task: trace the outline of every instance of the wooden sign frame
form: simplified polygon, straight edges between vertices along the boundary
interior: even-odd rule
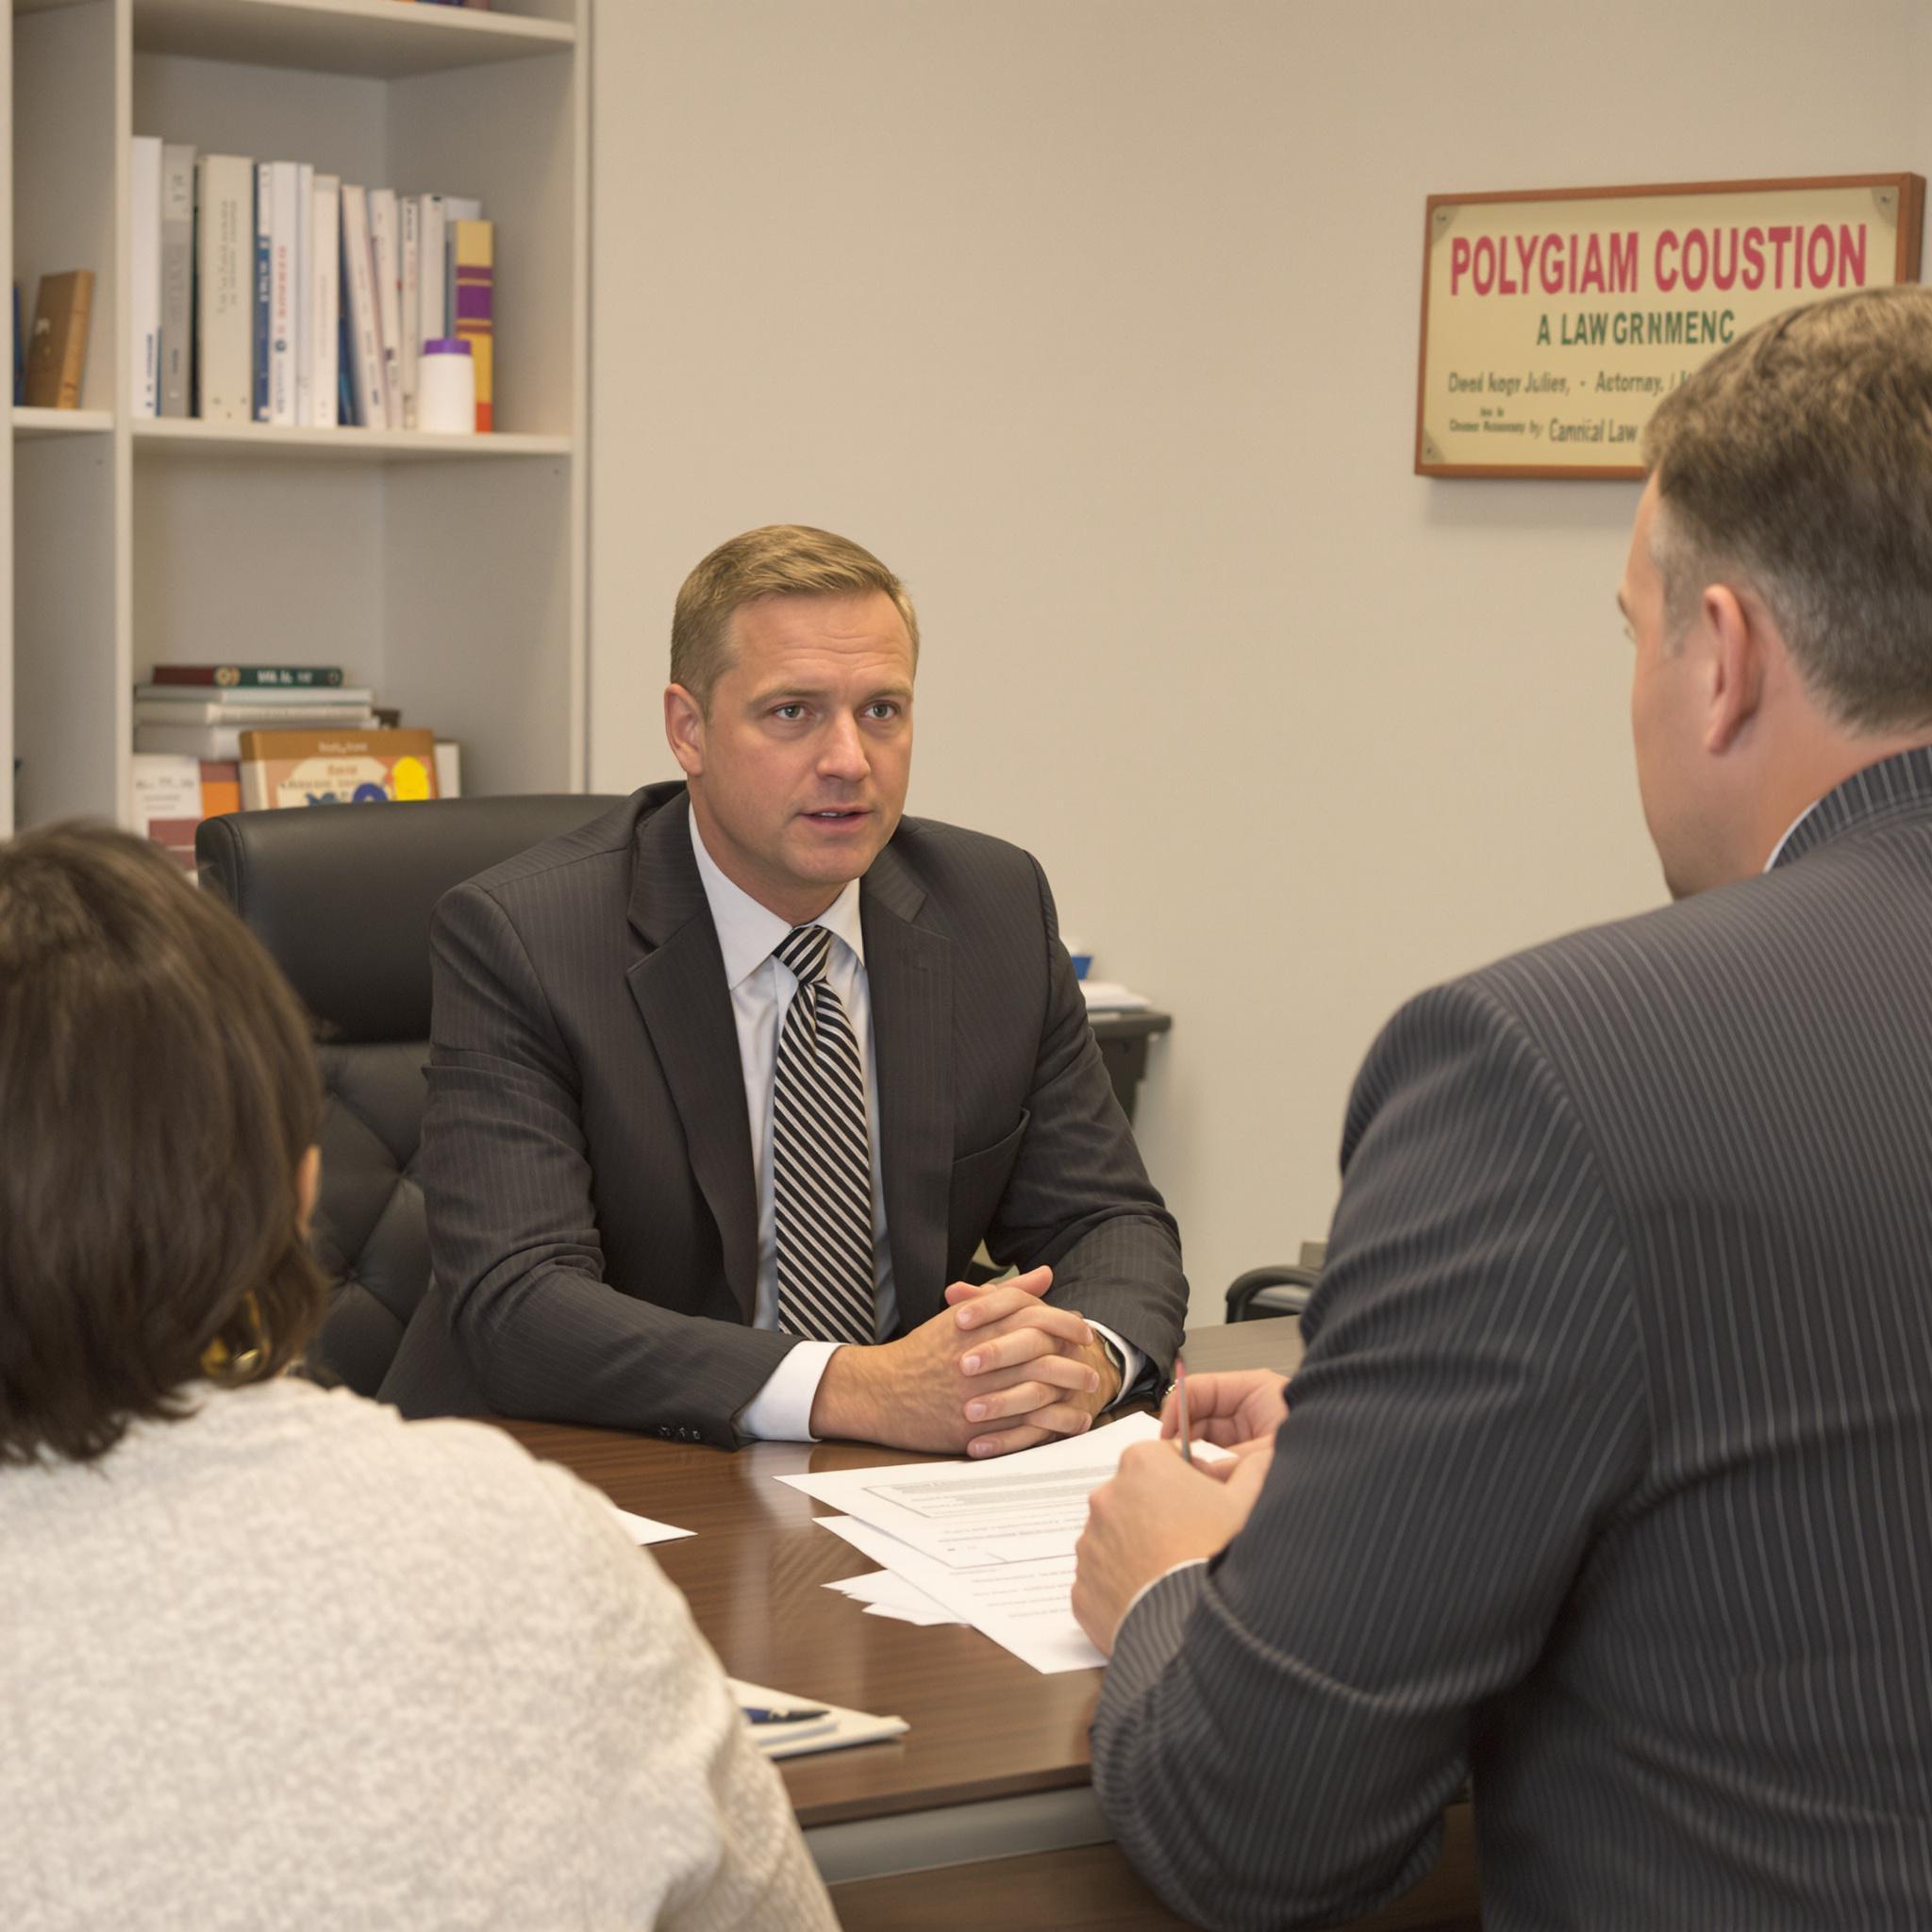
[[[1896,244],[1890,286],[1919,280],[1925,180],[1916,174],[1888,174],[1780,178],[1740,181],[1665,184],[1430,195],[1425,207],[1414,458],[1415,474],[1430,477],[1641,480],[1646,474],[1641,462],[1526,462],[1517,458],[1497,461],[1446,460],[1429,435],[1431,279],[1440,243],[1447,238],[1457,214],[1465,208],[1479,208],[1491,210],[1512,205],[1529,208],[1548,203],[1653,202],[1671,198],[1711,201],[1718,205],[1701,216],[1716,225],[1725,220],[1724,200],[1747,195],[1807,194],[1821,191],[1870,191],[1882,208],[1887,192],[1896,197]],[[1790,301],[1769,305],[1752,304],[1760,310],[1737,327],[1740,334],[1766,315],[1838,291],[1810,288],[1792,290]],[[1508,264],[1506,258],[1502,292],[1528,294],[1529,254],[1520,259],[1525,286],[1518,290],[1507,287]],[[1626,419],[1618,425],[1614,441],[1630,444],[1634,458],[1635,435]],[[1484,406],[1482,415],[1504,428],[1502,404]],[[1519,450],[1525,445],[1515,439],[1531,425],[1527,422],[1514,425],[1509,440]],[[1741,246],[1733,228],[1733,270],[1736,274]],[[1539,353],[1535,345],[1526,345],[1517,353],[1527,359]],[[1567,267],[1574,272],[1575,236],[1569,237],[1572,252]],[[1660,230],[1655,256],[1660,261],[1662,237],[1674,231]],[[1650,294],[1651,301],[1673,299],[1660,290]],[[1621,299],[1629,299],[1641,292],[1634,289],[1622,291]],[[1632,231],[1630,256],[1633,265],[1638,255]],[[1544,282],[1542,291],[1547,297],[1558,294]],[[1548,317],[1545,313],[1540,325],[1547,337]],[[1602,335],[1591,338],[1591,345],[1602,346]],[[1620,295],[1606,291],[1605,300],[1620,300]],[[1506,253],[1500,242],[1491,259]],[[1707,356],[1721,344],[1704,344]],[[1578,291],[1559,291],[1574,301]],[[1558,255],[1559,273],[1567,265]],[[1864,286],[1888,286],[1870,280]],[[1555,433],[1554,418],[1547,426]],[[1563,347],[1573,346],[1566,336]],[[1699,311],[1705,307],[1700,293]]]

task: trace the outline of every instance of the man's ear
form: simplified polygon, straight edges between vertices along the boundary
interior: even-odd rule
[[[674,683],[666,688],[664,694],[664,724],[667,741],[675,757],[688,778],[701,775],[704,768],[705,718],[702,707],[687,688]]]
[[[1727,753],[1757,713],[1763,696],[1769,652],[1773,647],[1770,614],[1756,597],[1721,583],[1707,586],[1702,595],[1701,617],[1710,641],[1711,658],[1705,747],[1713,756]]]

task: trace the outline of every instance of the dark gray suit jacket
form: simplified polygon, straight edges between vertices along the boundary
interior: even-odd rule
[[[1363,1912],[1421,1876],[1433,1857],[1443,1804],[1473,1775],[1486,1927],[1705,1931],[1932,1926],[1932,757],[1916,752],[1875,765],[1824,799],[1792,836],[1772,874],[1515,958],[1422,997],[1391,1023],[1361,1072],[1344,1132],[1344,1189],[1275,1460],[1253,1518],[1221,1558],[1159,1582],[1125,1620],[1094,1724],[1095,1774],[1107,1813],[1132,1858],[1175,1908],[1211,1927],[1309,1926]]]
[[[685,787],[660,783],[587,826],[495,867],[444,897],[435,918],[433,1040],[422,1159],[435,1279],[380,1392],[408,1414],[479,1412],[568,1420],[735,1445],[734,1417],[764,1384],[794,1339],[754,1329],[758,1208],[737,1038],[722,957],[691,843]],[[982,1240],[998,1261],[1055,1268],[1053,1298],[1116,1330],[1163,1370],[1177,1347],[1187,1301],[1175,1228],[1146,1175],[1104,1068],[1037,863],[1015,846],[944,825],[907,818],[864,878],[859,892],[874,1037],[883,1195],[902,1327],[936,1314]]]

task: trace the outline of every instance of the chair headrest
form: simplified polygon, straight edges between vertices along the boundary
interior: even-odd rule
[[[575,829],[623,802],[620,798],[588,794],[541,794],[392,804],[258,810],[209,818],[197,830],[196,852],[204,886],[219,891],[268,949],[327,1036],[342,1041],[421,1041],[430,1032],[429,921],[436,904],[453,887],[523,850]]]

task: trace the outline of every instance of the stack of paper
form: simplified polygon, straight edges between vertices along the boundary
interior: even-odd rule
[[[969,1623],[1043,1674],[1095,1666],[1105,1661],[1078,1627],[1070,1606],[1075,1545],[1084,1526],[1089,1494],[1111,1476],[1128,1445],[1159,1438],[1158,1418],[1136,1414],[1084,1435],[987,1462],[894,1466],[777,1478],[848,1513],[818,1521],[885,1568],[893,1584],[863,1576],[835,1587],[911,1621],[941,1621],[922,1611],[922,1597],[956,1621]],[[1197,1443],[1195,1455],[1223,1453]]]
[[[1089,1011],[1124,1011],[1143,1010],[1152,1007],[1151,999],[1119,983],[1088,979],[1079,983]]]
[[[867,1614],[922,1625],[958,1624],[964,1621],[932,1597],[890,1571],[879,1570],[828,1583],[824,1587],[862,1604]]]

